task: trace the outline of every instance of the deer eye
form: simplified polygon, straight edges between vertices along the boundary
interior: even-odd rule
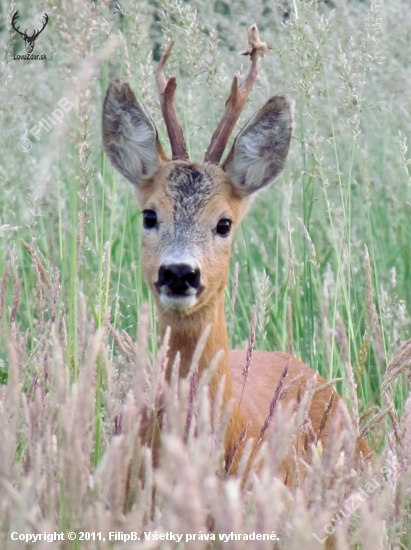
[[[149,229],[156,227],[157,223],[157,216],[155,211],[151,210],[144,210],[143,213],[143,224],[144,228]]]
[[[232,221],[229,219],[221,219],[218,223],[216,229],[216,231],[219,235],[224,236],[228,236],[230,232]]]

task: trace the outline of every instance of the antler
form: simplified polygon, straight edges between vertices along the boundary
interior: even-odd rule
[[[172,151],[172,156],[173,160],[177,159],[188,160],[188,155],[182,129],[178,121],[175,103],[174,95],[177,84],[175,75],[167,81],[163,69],[166,62],[171,52],[174,42],[172,42],[162,56],[155,71],[156,82],[158,87],[161,109],[166,126]]]
[[[49,19],[47,14],[45,13],[43,17],[44,17],[45,20],[42,29],[39,31],[38,29],[36,33],[34,30],[32,37],[30,38],[37,38],[42,31],[43,31],[47,24]]]
[[[48,22],[49,17],[45,12],[44,16],[43,16],[45,20],[43,26],[41,30],[33,31],[32,37],[27,34],[27,28],[23,34],[20,30],[19,32],[20,25],[19,27],[14,26],[16,22],[19,17],[19,11],[17,10],[14,14],[12,18],[12,25],[13,29],[17,32],[25,39],[36,39],[46,26]]]
[[[19,31],[20,26],[16,28],[15,24],[17,20],[19,17],[19,11],[17,10],[14,14],[12,18],[12,26],[14,30],[22,36],[27,36],[26,33],[23,33]]]
[[[218,164],[226,146],[232,131],[245,105],[257,76],[259,68],[259,57],[265,53],[270,47],[260,41],[257,27],[254,23],[248,30],[248,42],[250,47],[243,51],[241,55],[250,55],[251,63],[249,70],[242,85],[238,88],[238,80],[236,75],[232,83],[230,95],[225,105],[225,110],[216,130],[212,136],[210,144],[206,151],[204,161],[214,164]]]

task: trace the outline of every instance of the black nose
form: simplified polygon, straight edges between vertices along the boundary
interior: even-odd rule
[[[198,289],[200,285],[200,270],[187,264],[171,264],[169,265],[163,265],[159,268],[159,272],[157,286],[160,287],[167,286],[175,295],[184,295],[188,289]]]

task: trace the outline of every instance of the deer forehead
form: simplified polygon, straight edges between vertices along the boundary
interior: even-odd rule
[[[160,168],[154,178],[145,185],[139,194],[140,202],[143,208],[157,210],[159,215],[165,215],[169,222],[173,223],[175,230],[179,228],[183,230],[200,226],[205,222],[216,223],[222,216],[230,218],[234,223],[238,220],[241,202],[227,176],[222,169],[214,165],[173,161]]]

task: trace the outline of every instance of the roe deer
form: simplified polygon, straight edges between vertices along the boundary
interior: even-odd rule
[[[188,157],[182,130],[178,122],[174,100],[176,77],[167,80],[162,69],[171,51],[172,43],[155,69],[161,107],[172,149],[172,160],[167,159],[158,138],[156,127],[127,83],[118,79],[110,83],[105,99],[103,113],[103,142],[105,150],[114,167],[135,186],[143,217],[142,242],[142,266],[144,277],[155,299],[162,336],[171,326],[169,367],[179,351],[181,358],[179,376],[187,376],[197,342],[209,324],[211,328],[199,365],[199,374],[208,368],[216,353],[223,349],[223,355],[211,380],[209,388],[211,400],[215,399],[220,380],[225,375],[224,406],[233,401],[225,442],[226,458],[232,473],[236,472],[245,439],[250,438],[259,441],[276,390],[288,375],[289,379],[301,378],[290,389],[282,401],[298,401],[308,382],[316,376],[315,388],[325,387],[314,393],[309,412],[312,433],[324,446],[337,413],[339,397],[325,380],[296,358],[281,352],[254,351],[251,371],[243,392],[243,369],[246,363],[246,351],[229,351],[224,312],[224,293],[229,269],[230,253],[234,230],[247,211],[254,193],[268,185],[282,170],[289,150],[292,123],[288,101],[282,96],[274,96],[249,120],[237,136],[231,150],[222,164],[218,165],[232,131],[257,76],[260,55],[267,47],[255,39],[247,53],[251,59],[250,69],[241,88],[234,79],[223,116],[207,150],[203,163],[191,162]],[[157,422],[147,422],[143,430],[142,440],[152,444],[155,463],[161,438]],[[295,442],[297,456],[309,461],[310,441],[307,435],[299,434]],[[290,478],[290,459],[277,474],[287,482]],[[358,441],[358,448],[365,456],[370,450],[364,441]],[[257,27],[250,28],[258,38]]]

